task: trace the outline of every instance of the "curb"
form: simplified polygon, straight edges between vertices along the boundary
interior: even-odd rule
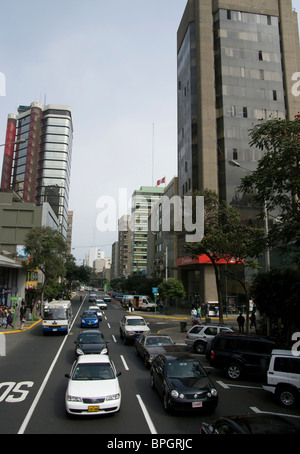
[[[24,327],[24,329],[19,329],[9,330],[5,329],[5,330],[0,328],[0,334],[10,334],[23,332],[31,329],[32,328],[37,324],[41,322],[41,319],[35,322],[32,322],[30,326]]]

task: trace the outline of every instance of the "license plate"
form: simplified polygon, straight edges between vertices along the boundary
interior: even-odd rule
[[[99,411],[99,406],[88,406],[88,412],[95,412]]]
[[[192,404],[192,408],[201,408],[202,406],[202,402],[193,402]]]

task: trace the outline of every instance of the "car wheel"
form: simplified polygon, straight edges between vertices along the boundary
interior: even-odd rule
[[[196,342],[195,342],[193,346],[194,350],[197,354],[204,354],[206,350],[206,343],[202,341],[198,341]]]
[[[228,378],[232,380],[236,380],[240,379],[242,374],[242,370],[241,366],[237,363],[230,363],[226,368],[226,373]]]
[[[120,328],[120,338],[122,339],[123,338],[123,334]]]
[[[298,397],[295,390],[291,388],[287,387],[279,387],[276,391],[276,397],[280,404],[288,408],[295,406]]]

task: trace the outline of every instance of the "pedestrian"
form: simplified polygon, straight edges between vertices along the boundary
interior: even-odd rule
[[[12,326],[13,320],[13,314],[10,312],[9,311],[7,318],[7,325],[11,326],[11,328],[13,328],[13,324]]]
[[[250,318],[251,324],[250,323],[250,328],[254,327],[256,330],[256,317],[254,311],[251,314]]]
[[[199,305],[198,304],[197,311],[197,316],[200,321],[201,321],[201,309]]]
[[[2,321],[2,328],[3,326],[6,330],[7,328],[7,319],[6,315],[4,315]]]
[[[239,328],[239,332],[244,332],[244,327],[245,319],[241,312],[240,314],[237,318],[237,320]]]
[[[26,319],[24,315],[22,316],[21,317],[21,324],[20,329],[23,330],[24,328],[25,323]]]

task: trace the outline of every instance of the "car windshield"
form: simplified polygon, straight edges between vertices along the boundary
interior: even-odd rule
[[[144,343],[148,346],[152,346],[159,345],[157,346],[164,345],[173,344],[173,342],[171,338],[165,337],[150,337],[146,339],[146,343]]]
[[[167,362],[167,377],[172,378],[181,378],[186,377],[190,378],[192,377],[197,378],[206,376],[206,374],[200,363],[197,361],[192,361],[176,360]]]
[[[45,308],[44,310],[44,314],[43,316],[44,320],[64,320],[67,318],[66,313],[66,309],[64,308],[57,308],[49,309]]]
[[[94,319],[92,318],[97,318],[96,314],[93,312],[87,312],[83,314],[83,318],[89,318]]]
[[[103,343],[104,341],[102,334],[98,333],[84,333],[83,335],[82,333],[78,339],[79,342],[86,344],[94,344]]]
[[[127,319],[127,320],[126,324],[129,325],[144,325],[146,324],[144,320],[142,319]]]
[[[114,379],[115,375],[110,363],[84,363],[80,364],[77,364],[72,377],[72,380],[78,381],[83,380],[107,380]]]

